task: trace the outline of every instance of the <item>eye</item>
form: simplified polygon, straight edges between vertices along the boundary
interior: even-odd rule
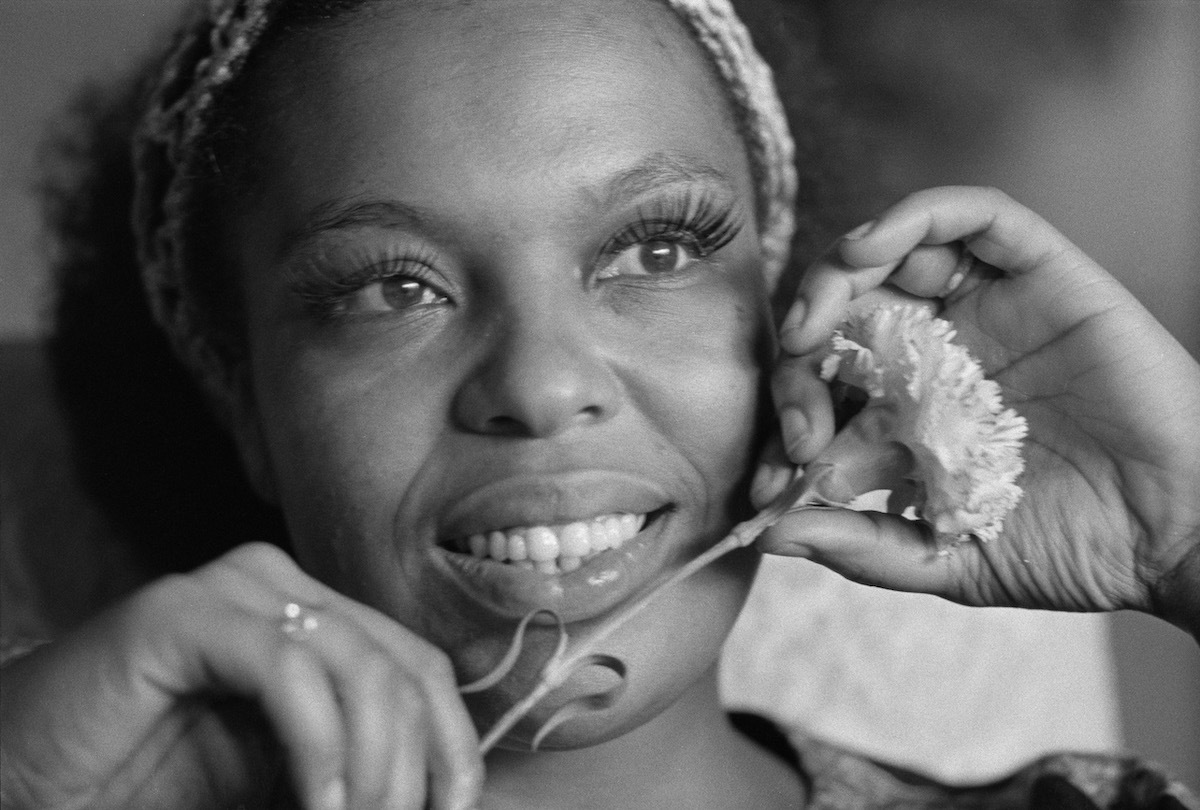
[[[398,275],[377,280],[369,283],[343,297],[341,304],[342,311],[351,314],[405,311],[424,306],[448,303],[449,298],[427,283],[408,276]]]
[[[652,239],[628,246],[616,254],[611,261],[597,273],[597,278],[603,279],[619,276],[643,276],[669,274],[681,270],[698,258],[698,251],[682,242],[665,239]]]

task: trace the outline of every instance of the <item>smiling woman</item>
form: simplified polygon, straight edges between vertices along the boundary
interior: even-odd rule
[[[937,807],[963,796],[979,806],[1037,805],[1040,796],[1105,795],[1136,781],[1155,800],[1184,794],[1135,761],[1052,758],[999,785],[961,792],[907,778],[804,738],[749,719],[731,724],[717,697],[716,662],[764,552],[810,557],[883,587],[917,587],[968,603],[1152,610],[1194,631],[1194,457],[1160,452],[1200,407],[1200,371],[1114,283],[1036,216],[995,192],[947,188],[912,197],[836,244],[806,279],[777,346],[772,309],[793,231],[796,183],[791,141],[769,74],[724,0],[571,2],[544,0],[386,3],[343,0],[214,0],[202,4],[130,105],[137,129],[114,127],[135,148],[132,181],[137,259],[98,270],[86,251],[78,266],[143,282],[153,316],[230,438],[249,484],[281,523],[278,546],[247,542],[189,573],[161,578],[78,629],[5,669],[2,795],[16,806],[214,806],[298,802],[306,807],[793,807],[896,799]],[[719,541],[759,498],[830,443],[834,410],[812,361],[852,299],[888,280],[909,292],[931,289],[1000,382],[1024,403],[1046,453],[1032,455],[1046,492],[1087,489],[1056,457],[1099,471],[1152,447],[1171,495],[1145,533],[1063,528],[1053,499],[1024,503],[997,538],[937,556],[912,525],[824,510],[796,511],[762,541],[700,570],[604,639],[603,657],[622,662],[619,700],[588,699],[613,687],[608,669],[581,670],[483,756],[478,734],[530,690],[558,637],[545,611],[586,635]],[[1116,406],[1169,372],[1189,404],[1141,432],[1097,433],[1092,427],[1149,410]],[[1155,368],[1103,365],[1095,355],[1119,331],[1141,335]],[[463,697],[458,686],[492,673],[526,614],[525,648],[492,688]],[[1095,525],[1149,512],[1136,486],[1094,507]],[[586,704],[595,709],[560,726],[534,751],[533,732],[561,708]],[[770,396],[791,414],[782,426],[791,458],[759,452],[778,428]],[[1140,576],[1061,560],[1145,559]],[[62,329],[83,298],[66,273]],[[1087,323],[1097,339],[1078,343],[1076,325]],[[950,288],[951,272],[979,270]]]
[[[511,632],[504,622],[543,607],[576,624],[595,620],[716,539],[736,517],[753,458],[763,369],[770,356],[769,315],[754,216],[755,187],[732,115],[711,115],[725,107],[709,67],[667,8],[633,1],[625,13],[594,21],[581,9],[560,9],[548,20],[538,4],[494,4],[464,16],[459,9],[375,12],[367,29],[350,19],[339,30],[355,47],[314,50],[304,39],[290,41],[247,76],[272,114],[255,127],[257,154],[262,179],[231,221],[241,274],[250,388],[234,418],[260,491],[280,504],[298,560],[338,590],[395,616],[448,654],[463,681],[480,677],[500,656]],[[611,649],[637,671],[618,709],[555,735],[553,745],[574,747],[645,724],[651,708],[696,688],[712,690],[712,663],[749,583],[750,559],[744,556],[700,587],[685,590],[613,640]],[[562,555],[564,534],[625,513],[644,525],[613,549]],[[495,535],[501,558],[524,547],[531,565],[464,553],[463,538]],[[266,79],[304,56],[318,80],[285,91]],[[511,703],[530,676],[523,668],[486,698],[477,718]],[[314,229],[312,211],[328,212],[332,204],[344,209]],[[581,66],[565,75],[557,68],[566,52]],[[665,250],[669,261],[642,261],[652,249]],[[656,48],[649,31],[676,32]],[[283,251],[285,234],[305,233]],[[549,700],[534,721],[558,707]]]

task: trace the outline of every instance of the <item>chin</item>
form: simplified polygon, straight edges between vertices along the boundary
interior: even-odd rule
[[[619,630],[602,645],[602,653],[618,658],[626,667],[624,679],[606,666],[581,667],[566,683],[536,706],[496,747],[509,752],[530,752],[541,728],[566,714],[570,716],[539,742],[537,752],[567,751],[600,745],[638,731],[668,714],[680,719],[701,709],[719,711],[716,682],[716,669],[721,650],[748,592],[761,555],[751,549],[735,551],[674,588]],[[465,697],[482,735],[487,732],[501,714],[531,692],[553,643],[548,636],[528,646],[516,669],[495,688]],[[578,628],[567,628],[572,637]]]

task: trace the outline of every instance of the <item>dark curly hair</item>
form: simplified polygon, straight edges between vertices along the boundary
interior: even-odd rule
[[[56,296],[48,350],[55,383],[72,435],[81,484],[132,545],[149,574],[190,569],[251,538],[283,543],[284,535],[279,515],[253,495],[244,481],[232,442],[211,416],[200,391],[176,359],[151,315],[143,294],[129,217],[133,194],[130,139],[141,109],[145,70],[113,89],[92,85],[81,93],[47,145],[47,172],[43,195],[46,219],[57,240],[54,261]]]
[[[49,350],[56,383],[73,437],[83,485],[131,544],[151,574],[190,569],[243,542],[260,539],[287,546],[281,515],[256,497],[244,479],[232,441],[214,419],[201,392],[175,357],[151,316],[143,294],[129,219],[134,183],[129,143],[162,58],[149,59],[113,86],[92,85],[84,89],[45,145],[44,215],[58,246],[53,262],[57,292]],[[763,55],[775,68],[797,142],[800,186],[794,266],[802,266],[835,230],[849,225],[861,214],[863,198],[849,181],[847,141],[829,74],[820,65],[815,27],[801,5],[774,0],[738,3]],[[295,31],[330,25],[362,5],[364,0],[298,0],[287,5],[262,42],[263,52]],[[239,88],[214,125],[214,147],[239,166],[238,150],[249,141],[241,116],[255,107],[249,89]],[[195,180],[211,190],[196,197],[214,207],[233,184],[251,182],[248,174],[227,171]],[[216,211],[196,213],[200,230],[217,220]],[[789,273],[779,300],[789,299],[796,273]]]

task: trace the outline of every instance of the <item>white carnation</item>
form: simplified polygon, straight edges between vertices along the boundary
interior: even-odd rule
[[[952,342],[955,332],[951,324],[916,306],[884,306],[853,317],[835,334],[821,370],[826,382],[835,379],[863,390],[869,398],[863,410],[850,421],[870,420],[871,430],[857,432],[873,441],[897,443],[911,453],[911,469],[904,476],[916,486],[916,512],[941,535],[988,540],[998,537],[1005,517],[1023,494],[1016,481],[1025,466],[1019,451],[1027,431],[1026,419],[1003,407],[999,384],[984,377],[982,369],[965,348]]]

